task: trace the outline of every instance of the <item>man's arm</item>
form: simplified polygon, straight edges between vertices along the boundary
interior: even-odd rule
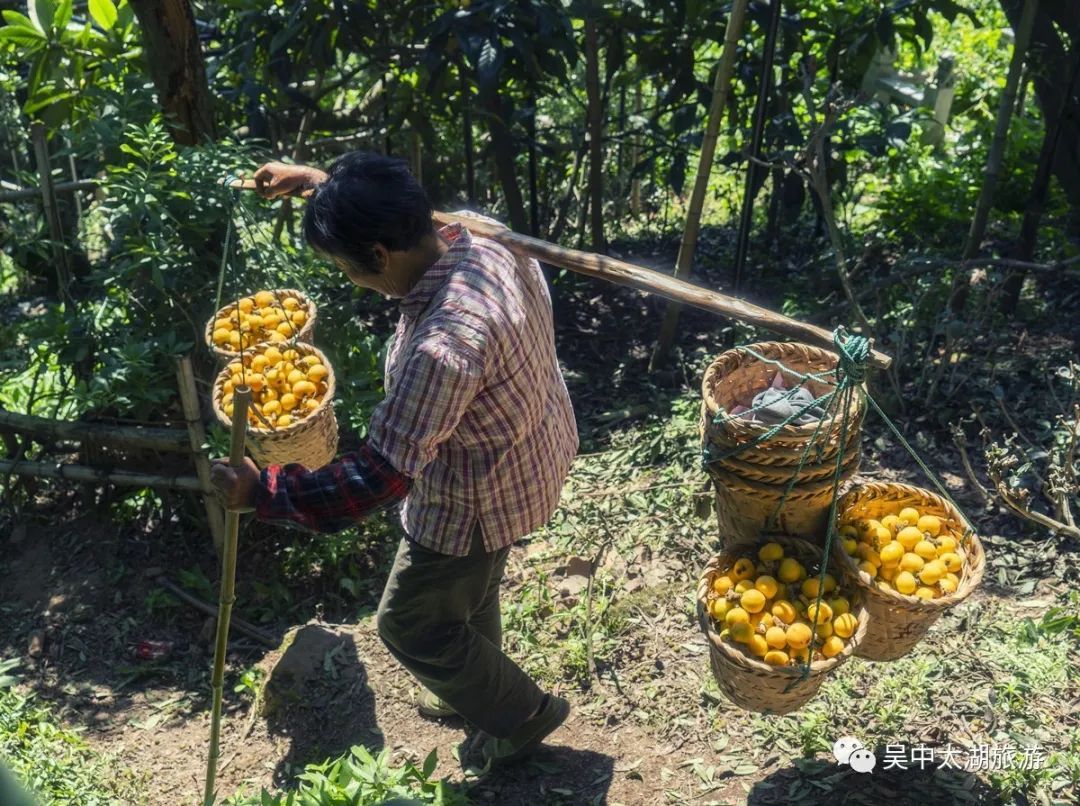
[[[327,179],[327,173],[313,166],[294,165],[277,162],[269,162],[260,167],[253,176],[258,192],[266,198],[270,199],[299,192],[303,196],[309,196],[315,187]]]
[[[397,470],[366,442],[358,452],[349,454],[322,468],[310,470],[298,464],[274,465],[262,470],[254,501],[256,516],[263,521],[291,524],[313,531],[327,533],[340,531],[353,525],[373,513],[401,501],[409,491],[412,482]]]
[[[226,508],[236,511],[254,511],[260,520],[298,526],[315,532],[334,532],[343,530],[369,515],[402,500],[409,491],[411,480],[399,472],[366,442],[358,452],[346,455],[322,468],[310,470],[299,464],[273,465],[261,471],[248,457],[240,467],[232,468],[225,459],[214,461],[211,471],[211,481],[221,494]]]

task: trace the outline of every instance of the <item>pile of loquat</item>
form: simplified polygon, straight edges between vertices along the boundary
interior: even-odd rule
[[[238,352],[264,342],[282,344],[299,332],[308,320],[307,303],[296,296],[282,292],[277,293],[264,290],[222,308],[216,316],[212,326],[212,342],[217,348]]]
[[[942,518],[932,514],[921,514],[915,507],[900,507],[879,519],[841,519],[838,528],[844,551],[856,562],[859,570],[865,572],[879,589],[895,591],[900,594],[930,601],[956,592],[963,577],[966,559],[957,535]]]
[[[777,542],[768,542],[759,549],[756,559],[743,555],[713,577],[707,603],[709,614],[717,625],[721,639],[751,656],[773,666],[801,665],[809,661],[833,658],[841,653],[859,626],[858,618],[852,613],[851,600],[840,588],[834,576],[826,573],[823,578],[809,572],[805,564],[795,557],[785,555],[785,548]]]
[[[320,357],[303,345],[293,348],[281,349],[277,344],[265,343],[244,352],[242,358],[231,361],[226,369],[230,376],[222,383],[221,409],[227,417],[232,417],[234,389],[245,383],[252,389],[252,400],[248,413],[249,424],[253,430],[271,431],[288,426],[308,416],[318,409],[328,391],[329,370]]]

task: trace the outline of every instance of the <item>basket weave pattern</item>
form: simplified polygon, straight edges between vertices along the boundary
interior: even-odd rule
[[[707,469],[716,490],[718,522],[721,540],[753,540],[763,528],[774,528],[787,534],[822,541],[833,491],[832,479],[841,453],[841,488],[857,472],[861,458],[861,426],[865,409],[860,395],[854,398],[849,409],[847,438],[841,445],[842,417],[834,416],[826,424],[787,425],[765,442],[742,449],[737,455],[710,462]],[[703,400],[700,427],[703,448],[714,455],[751,442],[769,430],[771,426],[729,414],[736,405],[747,403],[759,392],[769,387],[778,370],[790,389],[800,382],[798,374],[822,374],[834,371],[839,361],[834,353],[808,345],[766,341],[720,354],[705,372],[702,387]],[[833,385],[811,379],[804,385],[817,398],[833,389]],[[774,523],[768,524],[797,470],[799,475]],[[781,364],[784,368],[759,360],[751,351]],[[798,467],[806,452],[805,464]]]
[[[707,600],[715,576],[731,566],[740,555],[757,556],[757,549],[765,542],[776,542],[784,547],[785,556],[793,556],[807,562],[808,567],[819,567],[823,554],[820,548],[806,541],[784,535],[768,534],[756,541],[733,543],[709,560],[697,587],[697,612],[699,623],[709,643],[710,665],[721,691],[735,704],[747,710],[768,714],[781,715],[794,711],[814,697],[827,675],[852,655],[863,640],[867,632],[868,613],[860,602],[851,598],[852,612],[858,620],[856,632],[846,642],[844,650],[833,658],[811,661],[809,676],[802,681],[803,666],[776,667],[765,663],[722,640],[708,612]]]
[[[305,323],[290,340],[305,343],[312,343],[317,315],[317,309],[315,303],[302,292],[294,289],[276,289],[271,292],[275,297],[275,306],[279,305],[277,301],[289,296],[298,298],[307,315]],[[204,340],[209,350],[215,355],[219,362],[223,365],[240,357],[240,352],[220,347],[213,342],[213,327],[216,320],[229,317],[235,310],[237,302],[233,301],[216,312],[214,316],[207,321],[204,330]]]
[[[839,564],[850,585],[856,586],[862,591],[870,619],[870,625],[865,639],[858,648],[856,655],[865,659],[877,661],[895,660],[909,653],[945,611],[965,600],[981,582],[985,571],[985,555],[980,541],[963,515],[942,497],[930,491],[900,483],[866,483],[854,487],[839,500],[837,510],[839,519],[878,519],[903,507],[915,507],[921,514],[936,515],[954,533],[966,535],[958,541],[967,556],[957,591],[930,601],[878,588],[866,572],[859,570],[854,559],[842,551],[837,552]]]
[[[336,385],[334,369],[321,351],[309,344],[297,343],[292,347],[301,355],[315,355],[328,370],[326,381],[327,389],[317,409],[287,426],[273,430],[262,428],[247,428],[246,444],[248,451],[260,469],[272,464],[298,463],[310,468],[324,467],[336,457],[338,445],[338,426],[333,406]],[[218,420],[227,428],[231,426],[231,420],[222,409],[223,385],[232,375],[227,366],[217,375],[212,392],[212,407]],[[258,350],[271,345],[264,343],[251,349]]]

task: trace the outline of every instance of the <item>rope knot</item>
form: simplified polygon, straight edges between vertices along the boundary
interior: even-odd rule
[[[838,370],[838,388],[857,386],[864,382],[868,373],[868,363],[870,352],[870,343],[868,338],[861,336],[849,334],[844,327],[840,326],[834,331],[833,342],[839,357]]]

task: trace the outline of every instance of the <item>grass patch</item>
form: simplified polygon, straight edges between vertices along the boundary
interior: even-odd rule
[[[141,783],[132,773],[109,758],[93,752],[78,733],[61,725],[55,714],[32,695],[20,693],[14,686],[15,678],[4,676],[4,672],[11,672],[15,665],[14,661],[0,662],[0,759],[14,774],[17,780],[33,792],[42,804],[79,804],[83,806],[110,806],[117,803],[134,805],[146,802]]]

